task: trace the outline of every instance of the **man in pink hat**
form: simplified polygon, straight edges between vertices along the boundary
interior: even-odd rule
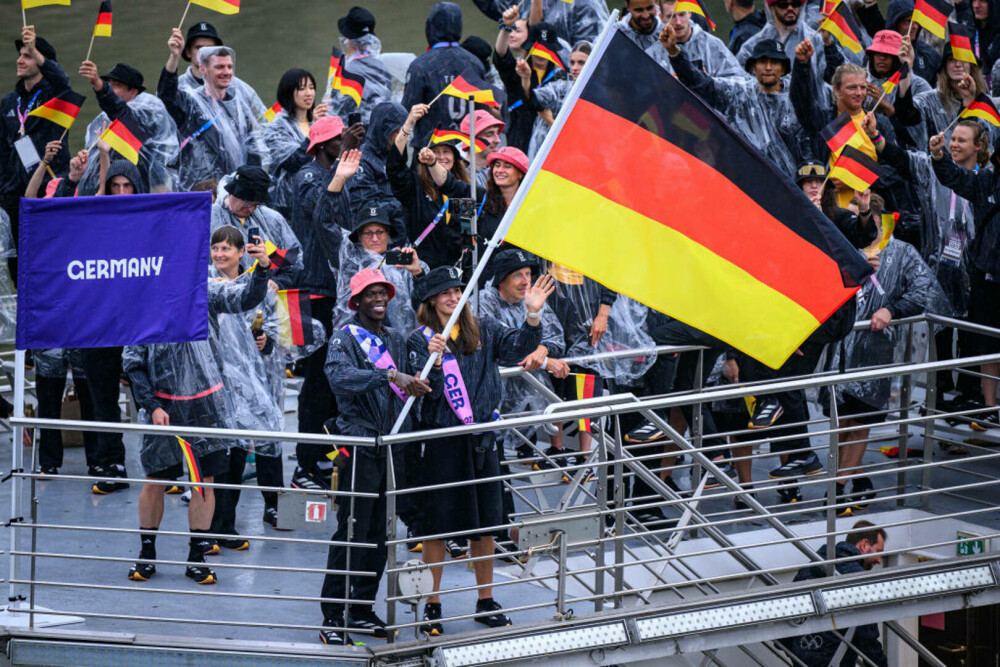
[[[432,391],[427,381],[408,374],[406,341],[403,334],[383,325],[388,303],[395,295],[395,288],[378,269],[362,269],[351,278],[348,306],[357,315],[342,328],[334,332],[329,341],[325,372],[340,409],[333,432],[352,436],[373,437],[389,434],[408,396],[420,397]],[[338,526],[328,553],[327,569],[369,572],[374,576],[352,576],[348,592],[344,575],[326,575],[322,590],[322,598],[365,600],[374,602],[387,559],[385,540],[386,508],[386,448],[357,446],[347,448],[347,457],[339,487],[358,493],[378,494],[374,497],[355,497],[351,503],[340,503]],[[350,645],[349,628],[383,639],[387,637],[385,625],[371,605],[349,606],[325,601],[321,606],[324,618],[320,638],[325,644]],[[352,515],[354,520],[353,541],[377,545],[373,549],[354,546],[348,549],[341,545],[348,541],[348,528]]]
[[[475,155],[474,167],[479,191],[485,189],[487,177],[486,157],[498,149],[501,143],[501,135],[505,127],[505,123],[485,110],[480,109],[475,111],[475,126],[476,138],[486,143],[486,149]],[[468,137],[471,125],[470,117],[467,116],[461,120],[460,132]]]
[[[331,269],[331,258],[335,267],[342,235],[324,233],[323,225],[316,221],[314,214],[319,200],[329,198],[335,205],[342,195],[327,195],[326,188],[334,178],[341,154],[348,154],[359,145],[364,135],[364,126],[359,123],[346,129],[339,116],[329,115],[315,121],[310,128],[307,153],[314,156],[313,160],[302,167],[295,177],[294,199],[289,222],[302,247],[303,271],[299,277],[299,286],[312,292],[312,317],[323,324],[327,335],[332,334],[332,322],[337,293],[336,272]],[[300,432],[322,433],[324,421],[336,415],[336,404],[323,370],[327,349],[324,345],[303,360],[304,382],[299,394],[298,421]],[[333,449],[322,451],[321,447],[299,444],[296,448],[298,465],[293,475],[293,485],[305,488],[323,488],[330,476],[325,468],[329,461],[324,455]]]

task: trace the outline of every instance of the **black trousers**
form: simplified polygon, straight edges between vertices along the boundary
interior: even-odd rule
[[[964,396],[981,399],[982,391],[979,378],[959,372],[957,376],[957,380],[953,378],[954,371],[939,371],[937,377],[938,402],[940,402],[943,393],[955,390]],[[953,346],[953,340],[957,330],[953,328],[945,328],[935,333],[935,344],[937,355],[937,361],[952,360],[956,358]],[[969,334],[964,331],[957,331],[957,348],[960,355],[969,354]]]
[[[374,576],[355,576],[350,578],[350,592],[344,575],[327,574],[324,579],[321,595],[325,598],[345,598],[374,601],[385,569],[387,556],[386,539],[386,458],[384,454],[376,454],[372,447],[353,447],[346,466],[342,470],[340,489],[357,492],[378,493],[378,498],[353,498],[354,535],[351,542],[376,544],[375,548],[347,547],[331,544],[328,552],[327,569],[369,572]],[[340,498],[338,506],[338,527],[332,538],[333,542],[347,542],[352,498]],[[321,608],[325,621],[340,622],[345,607],[344,603],[322,602]]]
[[[303,360],[304,379],[298,398],[298,417],[299,431],[303,433],[324,433],[323,425],[325,421],[336,416],[338,412],[335,399],[324,371],[324,367],[328,348],[325,344]],[[316,472],[317,463],[326,459],[326,455],[334,450],[332,446],[298,443],[296,447],[296,457],[298,466],[309,472]],[[311,305],[312,316],[323,324],[327,337],[332,334],[332,318],[335,299],[327,298],[312,300]]]
[[[284,487],[282,456],[265,456],[255,453],[255,462],[257,474],[257,482],[259,486]],[[278,508],[277,491],[262,491],[265,508]]]
[[[119,403],[122,347],[109,348],[91,348],[82,350],[82,363],[89,387],[93,409],[93,421],[120,423],[122,418]],[[97,433],[96,464],[102,466],[125,465],[125,452],[121,433]]]
[[[237,535],[239,531],[235,529],[236,509],[241,493],[239,489],[226,489],[216,488],[215,493],[215,505],[210,532],[224,534]],[[247,456],[247,451],[238,447],[232,447],[229,451],[229,463],[228,468],[223,474],[215,476],[214,481],[219,483],[236,484],[242,484],[242,476]]]
[[[7,193],[0,195],[0,206],[9,216],[15,249],[18,247],[19,213],[20,199],[23,194],[23,189],[17,192]],[[18,268],[17,255],[13,257],[8,257],[7,262],[12,284],[17,288],[18,274]]]
[[[61,415],[62,400],[66,384],[66,375],[59,378],[51,378],[39,376],[36,379],[36,390],[38,401],[38,417],[46,419],[59,419]],[[40,428],[38,462],[41,468],[60,468],[63,464],[63,451],[62,432],[58,430]],[[86,378],[78,378],[74,377],[74,384],[80,404],[81,419],[93,422],[93,410],[92,399]],[[85,456],[88,467],[98,465],[97,449],[98,445],[97,433],[86,430],[83,434]]]

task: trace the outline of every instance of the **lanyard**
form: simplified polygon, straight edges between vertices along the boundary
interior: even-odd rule
[[[39,88],[28,103],[24,112],[21,111],[21,102],[20,98],[18,99],[17,112],[19,123],[19,133],[23,136],[25,133],[25,126],[27,118],[33,107],[38,97],[43,92]]]
[[[460,44],[457,42],[438,42],[431,46],[430,49],[433,49],[449,47],[460,47]]]
[[[183,150],[186,145],[191,141],[198,138],[203,133],[206,131],[214,124],[218,117],[218,113],[214,116],[202,126],[188,137],[181,142],[179,150]]]

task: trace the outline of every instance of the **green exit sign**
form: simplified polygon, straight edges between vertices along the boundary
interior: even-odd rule
[[[983,554],[988,550],[988,540],[980,536],[962,531],[957,531],[957,535],[956,552],[957,556],[971,556]]]

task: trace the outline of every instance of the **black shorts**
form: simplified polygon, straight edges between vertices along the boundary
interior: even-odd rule
[[[884,422],[887,416],[883,409],[871,405],[845,392],[837,405],[839,418],[844,419],[850,419],[861,424],[872,425]],[[865,414],[875,412],[877,414]]]
[[[202,478],[215,477],[227,471],[229,466],[228,450],[219,449],[197,458]],[[146,474],[148,478],[162,480],[178,480],[184,473],[182,464],[176,464],[162,470]]]
[[[1000,329],[1000,283],[985,279],[985,274],[977,270],[972,270],[970,278],[970,294],[968,314],[968,320],[973,323]],[[970,337],[970,353],[974,355],[990,354],[1000,352],[1000,338],[973,333]]]

